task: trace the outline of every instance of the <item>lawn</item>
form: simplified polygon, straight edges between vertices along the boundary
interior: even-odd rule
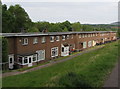
[[[118,52],[118,41],[116,42],[110,43],[105,45],[105,47],[88,53],[83,54],[74,58],[71,60],[66,61],[62,63],[55,64],[49,67],[48,67],[34,71],[18,75],[12,76],[7,77],[3,78],[3,87],[101,87],[104,83],[104,82],[107,77],[107,76],[111,71],[117,62]]]

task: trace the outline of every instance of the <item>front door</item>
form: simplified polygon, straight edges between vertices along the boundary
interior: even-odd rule
[[[9,63],[9,69],[13,69],[14,67],[13,68],[14,62],[14,55],[9,55],[9,59],[8,57]]]
[[[32,66],[32,62],[33,56],[28,56],[28,67],[31,67]]]

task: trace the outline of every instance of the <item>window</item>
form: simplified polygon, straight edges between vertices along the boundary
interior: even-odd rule
[[[10,63],[12,63],[12,58],[10,58]]]
[[[67,39],[69,39],[69,35],[67,35]]]
[[[59,41],[59,36],[56,36],[56,41]]]
[[[45,37],[41,37],[43,38],[41,39],[42,43],[45,43],[46,39],[45,41]]]
[[[88,34],[88,37],[90,37],[90,34]]]
[[[65,35],[63,35],[62,38],[62,40],[65,40]]]
[[[64,52],[64,47],[62,47],[62,52]]]
[[[45,58],[45,50],[39,50],[38,52],[37,50],[38,56],[38,61],[46,59]]]
[[[37,60],[37,54],[34,54],[33,57],[33,62],[36,62]]]
[[[71,35],[71,39],[73,39],[73,35]]]
[[[18,57],[18,61],[21,65],[22,63],[22,57]]]
[[[92,38],[92,33],[91,36]]]
[[[50,42],[54,42],[54,36],[50,36]]]
[[[28,62],[28,58],[26,57],[24,57],[24,64],[27,64]]]
[[[87,34],[85,34],[85,37],[87,37]]]
[[[33,44],[37,44],[38,42],[38,38],[36,36],[33,40]]]
[[[22,44],[25,45],[29,44],[28,43],[28,38],[23,38],[22,40]]]
[[[88,47],[91,47],[92,46],[92,42],[90,40],[88,43]]]
[[[83,43],[83,48],[86,48],[88,46],[86,44],[88,43],[84,42]]]
[[[95,35],[96,34],[93,34],[93,38]]]
[[[58,47],[53,47],[55,48],[51,48],[51,57],[55,57],[58,56]]]
[[[81,34],[80,33],[79,38],[81,38]]]
[[[97,32],[96,35],[97,37]]]
[[[82,38],[84,38],[84,34],[82,34]]]

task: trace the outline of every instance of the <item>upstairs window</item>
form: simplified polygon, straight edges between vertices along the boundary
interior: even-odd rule
[[[71,39],[73,39],[73,35],[71,35]]]
[[[43,42],[41,43],[45,43],[46,42],[45,37],[42,37],[41,41]]]
[[[84,34],[82,34],[82,38],[84,38]]]
[[[27,45],[28,43],[28,38],[23,38],[22,41],[22,45]]]
[[[33,44],[37,44],[38,42],[38,38],[36,36],[33,40]]]
[[[87,34],[85,34],[85,37],[87,37]]]
[[[57,37],[56,35],[56,41],[59,41],[60,40],[58,35]]]
[[[54,42],[54,36],[50,36],[50,42]]]
[[[67,35],[67,39],[69,39],[69,35]]]
[[[81,34],[80,33],[79,38],[81,38]]]
[[[65,40],[65,35],[63,35],[62,38],[62,40]]]

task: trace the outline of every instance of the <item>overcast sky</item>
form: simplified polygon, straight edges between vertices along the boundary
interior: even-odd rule
[[[70,21],[71,22],[78,22],[78,21],[83,24],[85,23],[98,24],[105,24],[114,22],[118,21],[118,2],[116,2],[118,0],[113,0],[114,2],[110,2],[106,1],[102,2],[98,2],[97,0],[93,0],[92,2],[85,1],[87,2],[67,2],[69,1],[63,2],[53,2],[55,1],[49,2],[45,0],[46,2],[35,1],[31,0],[33,2],[22,2],[10,1],[5,0],[1,3],[6,4],[9,6],[12,5],[19,4],[23,7],[30,17],[34,22],[38,21],[42,21],[57,22],[62,22],[66,20]]]

